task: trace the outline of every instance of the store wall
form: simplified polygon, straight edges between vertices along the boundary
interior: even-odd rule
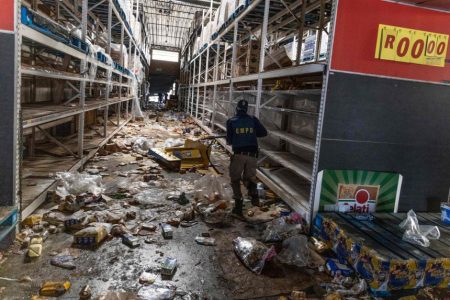
[[[338,0],[335,9],[332,51],[329,64],[327,89],[323,100],[325,105],[321,112],[323,119],[323,129],[320,137],[320,155],[317,169],[353,169],[397,172],[403,175],[403,183],[400,198],[399,211],[411,210],[422,211],[438,208],[439,202],[447,199],[450,186],[450,54],[448,50],[450,30],[450,13],[379,0]]]
[[[330,74],[327,93],[326,106],[321,143],[319,170],[328,169],[354,169],[397,172],[403,175],[403,184],[400,200],[399,210],[404,211],[411,209],[422,211],[426,210],[434,199],[446,200],[450,186],[450,86],[341,73]]]

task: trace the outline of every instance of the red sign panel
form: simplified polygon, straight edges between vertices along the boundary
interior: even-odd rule
[[[14,31],[14,22],[15,12],[14,8],[15,4],[15,0],[1,0],[0,17],[0,30],[13,31]]]
[[[380,27],[409,29],[419,33],[423,32],[434,33],[440,36],[450,35],[450,13],[379,0],[339,0],[338,4],[331,64],[331,69],[337,71],[343,71],[418,80],[450,83],[450,50],[446,49],[444,65],[439,67],[432,64],[419,64],[398,59],[381,59],[376,55],[377,44],[380,40]]]

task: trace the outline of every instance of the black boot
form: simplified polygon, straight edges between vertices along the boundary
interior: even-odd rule
[[[253,182],[249,182],[247,186],[248,192],[248,196],[249,196],[251,200],[251,204],[254,206],[260,206],[260,203],[258,194],[257,189],[257,185]]]
[[[255,206],[259,207],[260,205],[259,197],[257,196],[252,196],[251,199],[251,203],[254,207]]]
[[[244,219],[243,212],[243,200],[242,198],[240,199],[235,199],[235,205],[232,211],[232,215],[239,219],[243,220]]]

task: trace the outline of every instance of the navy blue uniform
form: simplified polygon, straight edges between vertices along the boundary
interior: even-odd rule
[[[236,116],[227,120],[227,144],[231,145],[234,153],[258,153],[258,145],[257,138],[267,136],[267,131],[265,128],[256,117],[248,115],[247,113],[242,112],[238,112]]]

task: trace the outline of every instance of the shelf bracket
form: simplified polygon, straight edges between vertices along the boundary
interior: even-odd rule
[[[80,157],[73,152],[66,146],[51,135],[45,130],[40,127],[41,126],[36,126],[49,140],[62,148],[68,152],[68,153],[76,158],[78,158]]]

